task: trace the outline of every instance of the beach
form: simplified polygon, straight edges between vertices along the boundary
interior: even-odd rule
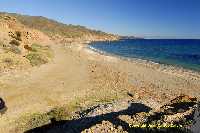
[[[88,44],[84,44],[75,42],[71,44],[59,44],[51,45],[55,55],[53,61],[38,67],[31,68],[23,71],[14,71],[6,73],[0,77],[1,90],[1,96],[5,99],[8,110],[1,116],[0,123],[0,132],[19,132],[22,130],[27,130],[33,127],[19,123],[30,119],[25,117],[36,113],[43,114],[50,111],[54,108],[64,106],[68,109],[70,116],[73,116],[74,112],[78,110],[87,108],[101,103],[108,103],[117,100],[123,99],[135,101],[142,103],[154,109],[158,108],[172,99],[180,95],[185,94],[194,97],[200,98],[200,75],[191,71],[186,71],[182,69],[178,69],[173,67],[168,67],[158,64],[135,60],[133,61],[124,60],[113,56],[101,54],[88,48]],[[45,123],[47,124],[51,121],[48,119],[36,126],[41,126]]]

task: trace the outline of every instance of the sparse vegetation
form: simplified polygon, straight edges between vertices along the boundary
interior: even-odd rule
[[[6,45],[2,42],[0,42],[0,48],[4,48],[8,46]]]
[[[1,42],[0,43],[0,48],[4,50],[5,53],[11,52],[17,54],[21,54],[21,50],[17,47],[19,46],[9,44],[5,44]]]
[[[27,56],[26,54],[26,57],[30,62],[32,66],[36,66],[41,65],[47,63],[52,59],[53,55],[53,53],[51,49],[49,48],[51,47],[46,46],[42,46],[37,44],[33,44],[30,48],[31,51],[30,52]]]
[[[2,72],[13,69],[18,69],[25,68],[30,66],[28,60],[20,55],[12,53],[13,52],[9,52],[7,53],[1,53],[0,56],[0,72]]]
[[[29,51],[32,51],[32,48],[27,45],[24,45],[24,48]]]
[[[20,131],[18,132],[22,132],[39,127],[48,124],[52,121],[69,120],[71,119],[72,112],[76,111],[78,107],[79,106],[74,105],[74,103],[70,103],[69,105],[65,105],[60,107],[56,107],[52,109],[48,112],[44,113],[40,113],[26,114],[20,117],[15,123],[17,124],[17,128],[14,130]]]
[[[19,31],[14,32],[16,33],[10,32],[9,31],[9,35],[14,39],[18,41],[22,41],[22,33]]]
[[[67,107],[63,106],[64,107],[59,107],[53,108],[49,113],[48,111],[48,115],[50,116],[50,118],[56,121],[65,120],[67,120],[71,114],[69,113],[71,112],[69,112]]]
[[[17,54],[21,54],[21,51],[17,46],[13,45],[7,45],[7,46],[3,48],[6,53],[11,52]]]
[[[17,18],[20,22],[26,26],[30,27],[31,28],[37,29],[45,33],[50,36],[55,36],[55,34],[59,34],[61,36],[68,38],[82,38],[80,37],[95,35],[101,37],[108,37],[108,38],[113,36],[113,35],[105,33],[105,32],[93,30],[87,28],[83,26],[77,25],[67,24],[63,24],[58,22],[44,17],[38,16],[30,16],[24,15],[12,14],[8,14],[10,15]]]
[[[10,41],[10,43],[11,45],[20,46],[20,42],[14,39]]]
[[[32,114],[26,114],[22,116],[16,121],[17,127],[15,130],[15,131],[22,132],[26,131],[27,130],[35,128],[42,125],[48,124],[50,121],[49,116],[45,113],[36,113]]]
[[[21,37],[22,35],[20,31],[16,31],[16,35],[15,39],[19,41],[22,41]]]
[[[47,58],[41,54],[40,53],[36,53],[33,52],[29,53],[26,57],[30,62],[32,66],[37,66],[48,63],[48,58]]]
[[[10,58],[6,58],[1,61],[9,66],[13,65],[14,63],[12,59]]]

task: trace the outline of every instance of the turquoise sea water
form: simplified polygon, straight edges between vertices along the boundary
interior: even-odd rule
[[[91,43],[90,47],[96,50],[100,51],[119,56],[130,58],[137,58],[146,60],[151,61],[162,64],[166,64],[193,70],[198,71],[200,71],[200,40],[196,39],[129,39],[125,40],[122,40],[110,42],[95,42]]]

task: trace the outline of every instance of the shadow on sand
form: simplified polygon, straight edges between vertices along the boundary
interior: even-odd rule
[[[113,112],[105,114],[92,117],[86,117],[74,120],[69,120],[56,122],[56,121],[52,119],[51,122],[51,124],[40,127],[27,131],[25,132],[28,133],[78,133],[93,126],[97,124],[99,124],[103,121],[108,121],[112,123],[115,127],[121,126],[124,131],[136,133],[143,133],[156,132],[156,133],[160,132],[164,133],[168,132],[173,133],[177,133],[182,132],[180,133],[190,132],[188,131],[183,131],[182,129],[174,128],[159,129],[141,128],[131,128],[128,123],[125,122],[118,118],[119,115],[129,115],[131,116],[137,113],[144,112],[148,112],[152,109],[151,108],[143,104],[139,103],[133,103],[125,110],[124,110],[117,112]]]

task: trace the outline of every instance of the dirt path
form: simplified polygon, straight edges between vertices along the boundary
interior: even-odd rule
[[[65,49],[62,46],[57,45],[53,46],[55,54],[55,58],[52,63],[31,69],[31,70],[18,73],[4,75],[4,76],[0,77],[0,83],[2,83],[2,87],[0,89],[0,94],[4,99],[8,108],[5,114],[1,117],[0,122],[0,127],[7,123],[8,121],[13,119],[17,116],[19,116],[27,112],[31,113],[32,112],[40,112],[45,111],[49,109],[54,106],[62,105],[64,102],[68,102],[78,97],[81,97],[87,94],[87,90],[90,88],[88,82],[87,62],[86,64],[83,58],[80,63],[79,57],[70,51]]]

